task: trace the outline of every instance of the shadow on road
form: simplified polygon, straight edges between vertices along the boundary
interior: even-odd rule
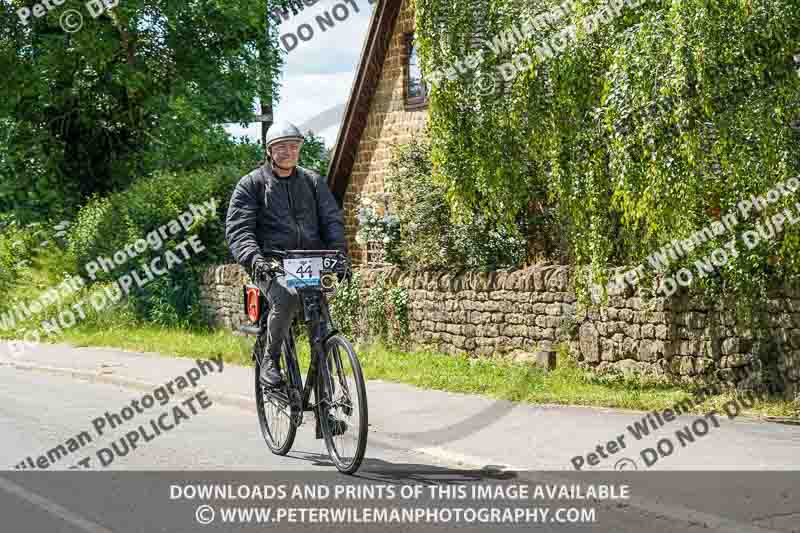
[[[504,470],[502,466],[494,465],[486,465],[478,469],[459,469],[436,465],[413,463],[395,463],[381,459],[366,457],[357,473],[350,477],[366,481],[401,484],[411,482],[424,484],[460,483],[496,480],[508,480],[517,478],[517,473],[509,470]],[[296,452],[288,455],[297,459],[310,461],[313,466],[335,469],[335,465],[331,461],[327,454]]]

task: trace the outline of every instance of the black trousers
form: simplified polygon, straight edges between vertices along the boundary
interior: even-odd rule
[[[279,359],[282,340],[288,336],[294,317],[301,308],[301,301],[296,289],[286,286],[286,276],[277,276],[267,283],[265,292],[270,308],[267,324],[267,354],[275,360]]]

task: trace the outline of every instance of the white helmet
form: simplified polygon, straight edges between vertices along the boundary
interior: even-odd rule
[[[268,130],[265,141],[266,145],[265,147],[268,154],[272,145],[278,142],[289,140],[304,141],[304,137],[298,128],[294,124],[287,122],[280,122],[278,123],[274,123]]]

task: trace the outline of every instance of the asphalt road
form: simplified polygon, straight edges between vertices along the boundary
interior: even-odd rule
[[[189,417],[171,430],[157,435],[150,427],[149,435],[156,438],[121,457],[115,457],[109,465],[104,467],[96,459],[98,449],[111,447],[114,441],[124,452],[124,447],[119,442],[126,432],[151,419],[154,415],[144,413],[114,430],[107,425],[104,436],[98,436],[92,421],[108,412],[118,413],[133,400],[142,398],[143,392],[103,383],[89,383],[61,376],[21,371],[0,372],[0,426],[3,436],[0,448],[5,468],[11,469],[30,455],[35,461],[41,454],[86,430],[93,440],[49,467],[48,470],[66,470],[88,456],[92,458],[89,468],[113,470],[265,470],[314,471],[335,469],[328,457],[323,440],[315,440],[313,415],[308,413],[288,456],[282,457],[272,454],[263,440],[255,413],[215,403],[204,409],[195,402],[195,415],[187,405],[181,408]],[[363,466],[365,470],[396,468],[406,469],[412,466],[448,466],[442,462],[407,451],[383,447],[376,442],[370,444],[370,453]],[[163,407],[157,406],[148,411],[157,414],[170,411],[174,401]],[[174,424],[169,418],[164,423]]]
[[[300,430],[292,452],[286,457],[275,456],[265,447],[253,411],[215,403],[203,408],[194,403],[196,414],[191,414],[172,429],[101,467],[96,452],[118,440],[128,429],[151,418],[146,414],[98,437],[92,421],[108,412],[118,412],[143,392],[105,383],[93,383],[58,375],[6,368],[0,375],[0,454],[8,471],[0,472],[0,530],[14,532],[64,531],[68,532],[237,531],[263,528],[249,519],[238,523],[199,525],[195,516],[199,501],[170,497],[171,486],[182,483],[213,482],[219,484],[338,484],[451,486],[499,483],[629,483],[633,499],[591,501],[537,501],[536,506],[550,509],[540,523],[523,525],[545,531],[737,531],[756,532],[800,530],[800,476],[784,473],[733,473],[511,472],[499,474],[439,459],[372,438],[364,463],[356,478],[337,474],[321,441],[314,438],[313,417]],[[312,524],[302,519],[295,523],[281,522],[278,531],[314,531],[336,527],[359,531],[445,531],[466,528],[477,531],[519,530],[523,526],[452,523],[432,527],[418,524]],[[85,431],[94,439],[51,465],[45,473],[13,469],[29,455],[34,459]],[[594,519],[587,523],[552,523],[558,506],[594,509]],[[90,465],[95,474],[68,469],[86,457],[93,457]],[[416,502],[430,507],[454,501],[431,495]],[[507,500],[494,500],[491,505],[496,506]],[[167,411],[173,404],[152,411]]]

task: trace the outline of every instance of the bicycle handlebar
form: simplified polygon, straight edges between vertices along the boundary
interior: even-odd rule
[[[340,250],[332,249],[310,250],[288,250],[268,249],[263,251],[264,255],[268,256],[271,255],[276,255],[282,257],[289,255],[347,255],[346,253]]]
[[[286,258],[293,255],[309,257],[310,256],[329,257],[333,256],[344,260],[342,264],[335,265],[333,272],[338,274],[341,273],[345,279],[348,277],[348,273],[352,271],[349,259],[346,253],[340,250],[285,250],[270,249],[262,251],[266,257],[275,257]],[[291,276],[296,279],[301,279],[301,278],[283,268],[283,264],[275,260],[275,264],[281,272],[285,275]]]

